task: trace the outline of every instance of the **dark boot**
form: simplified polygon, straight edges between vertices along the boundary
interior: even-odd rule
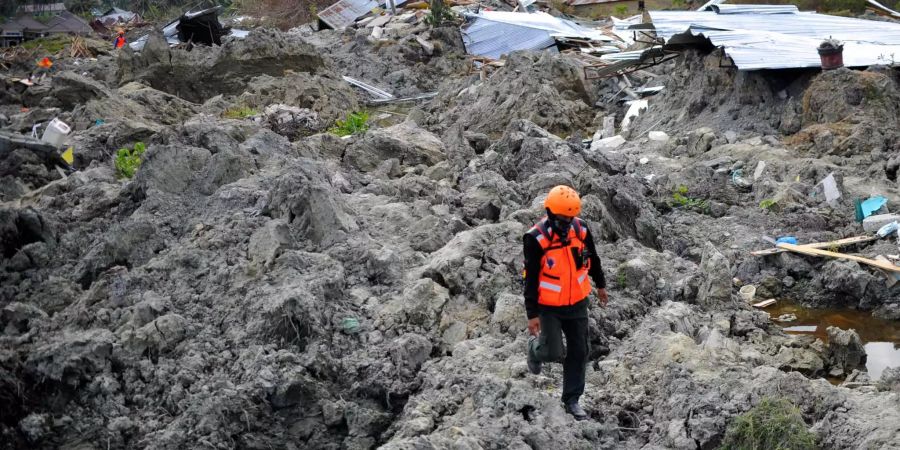
[[[578,402],[573,402],[571,403],[565,404],[565,411],[573,416],[576,420],[580,421],[584,420],[588,418],[587,414],[579,404]]]
[[[534,358],[532,348],[533,342],[538,338],[533,336],[529,338],[527,348],[527,364],[528,368],[531,373],[536,375],[541,373],[542,367],[542,363]]]

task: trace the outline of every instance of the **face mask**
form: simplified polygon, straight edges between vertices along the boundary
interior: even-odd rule
[[[553,225],[561,234],[567,232],[571,224],[571,219],[565,219],[558,217],[554,217],[556,218],[552,219]]]

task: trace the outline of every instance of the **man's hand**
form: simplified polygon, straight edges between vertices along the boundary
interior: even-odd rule
[[[596,289],[595,295],[596,295],[602,307],[606,307],[608,303],[608,295],[604,287],[600,289]]]
[[[536,317],[528,320],[528,330],[530,334],[534,336],[538,336],[540,332],[540,321],[538,317]]]

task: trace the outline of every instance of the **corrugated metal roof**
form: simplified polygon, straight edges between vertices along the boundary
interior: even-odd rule
[[[696,36],[707,38],[715,45],[724,47],[726,53],[740,70],[820,67],[820,61],[816,49],[822,40],[832,37],[844,43],[843,59],[846,66],[857,67],[879,64],[893,65],[895,60],[900,63],[900,24],[841,17],[806,12],[788,13],[756,13],[751,11],[735,14],[718,14],[713,11],[649,11],[650,16],[657,34],[669,43],[686,43]]]
[[[340,0],[319,13],[317,17],[334,29],[342,29],[354,23],[356,19],[366,14],[375,8],[379,6],[379,2],[375,0]]]
[[[579,38],[597,41],[612,41],[610,37],[606,36],[600,31],[583,27],[571,21],[554,17],[542,12],[526,13],[491,11],[483,11],[477,14],[472,13],[464,14],[468,20],[461,30],[466,49],[469,54],[497,59],[516,50],[543,50],[551,47],[555,51],[556,37]]]
[[[729,4],[710,4],[705,10],[713,11],[719,14],[792,14],[799,13],[799,9],[794,5],[755,5],[739,4],[735,5]]]
[[[567,4],[570,6],[580,6],[598,4],[610,3],[614,3],[628,1],[633,1],[631,0],[567,0]]]

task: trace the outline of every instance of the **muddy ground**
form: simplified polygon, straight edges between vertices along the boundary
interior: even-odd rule
[[[859,309],[895,322],[900,319],[900,288],[888,288],[881,275],[854,263],[788,254],[754,257],[748,252],[769,246],[759,237],[791,234],[806,242],[863,234],[853,215],[853,200],[881,193],[897,206],[899,92],[896,71],[881,68],[786,74],[740,73],[714,63],[718,55],[690,51],[656,71],[665,87],[616,148],[583,145],[607,114],[622,114],[621,105],[603,102],[611,88],[603,81],[584,81],[577,62],[561,55],[518,53],[485,79],[471,72],[455,28],[430,29],[423,24],[388,31],[388,41],[371,41],[369,31],[254,30],[246,40],[185,52],[153,39],[142,52],[60,63],[49,84],[26,89],[9,81],[0,87],[3,132],[30,132],[32,123],[58,117],[74,126],[75,172],[64,173],[54,149],[10,135],[0,140],[0,252],[0,440],[3,448],[456,448],[717,448],[731,420],[766,398],[785,398],[797,406],[821,448],[900,448],[900,372],[887,370],[880,381],[867,377],[857,334],[834,329],[827,343],[810,336],[791,335],[738,297],[739,285],[754,284],[758,298],[790,298],[809,306]],[[592,420],[574,422],[559,402],[561,366],[532,376],[525,366],[525,318],[520,286],[521,236],[541,215],[542,196],[556,184],[570,184],[582,194],[585,218],[596,232],[610,294],[608,308],[591,302],[591,360],[583,403]],[[367,97],[340,77],[351,75],[402,96],[438,91],[437,98],[400,107],[369,107],[378,125],[344,140],[324,131],[349,112],[366,108]],[[148,144],[134,179],[118,178],[113,162],[117,148]],[[843,196],[828,204],[816,184],[833,172]],[[896,254],[896,242],[883,240],[855,250],[865,254]],[[254,109],[247,117],[225,118],[238,105]],[[412,35],[434,44],[429,53]]]

